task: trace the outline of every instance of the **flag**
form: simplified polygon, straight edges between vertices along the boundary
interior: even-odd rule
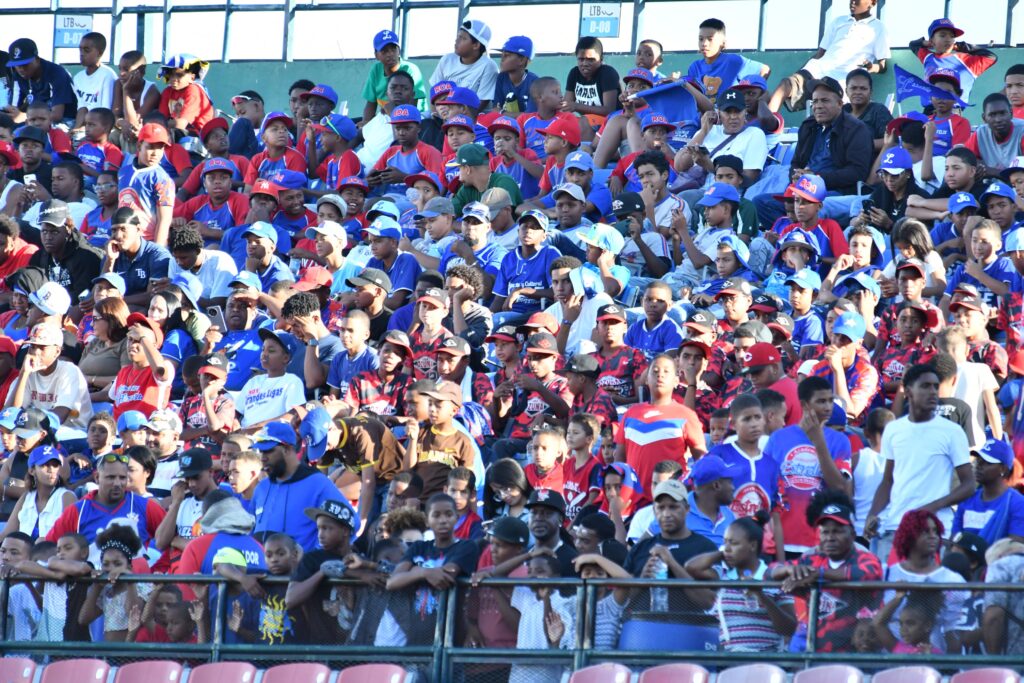
[[[962,109],[971,106],[954,94],[937,87],[914,75],[897,65],[894,65],[894,73],[896,84],[896,96],[898,103],[913,97],[918,97],[922,107],[928,106],[933,98],[952,100]]]
[[[700,113],[693,97],[684,87],[682,81],[674,81],[637,93],[637,97],[646,101],[652,111],[664,114],[668,120],[681,129],[694,129],[700,125]]]

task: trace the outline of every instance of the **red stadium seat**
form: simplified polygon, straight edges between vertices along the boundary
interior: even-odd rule
[[[631,670],[623,665],[616,663],[603,663],[581,669],[573,673],[570,679],[569,683],[629,683],[632,674]]]
[[[719,673],[716,679],[716,683],[786,683],[787,675],[782,669],[772,664],[756,663],[729,668]]]
[[[252,683],[256,680],[257,670],[253,665],[247,662],[228,661],[201,665],[191,670],[188,677],[189,683]]]
[[[942,677],[940,673],[934,669],[924,666],[907,666],[890,669],[873,674],[872,679],[872,683],[941,683]]]
[[[950,683],[1019,683],[1020,677],[1017,673],[1009,669],[1001,668],[980,668],[961,672],[955,675],[950,679]]]
[[[299,662],[279,665],[266,670],[262,679],[262,683],[327,683],[330,676],[330,669],[322,664],[314,663]]]
[[[13,657],[8,658],[0,658],[0,683],[32,683],[34,676],[36,667],[36,663],[32,660],[27,658]]]
[[[400,666],[392,664],[364,664],[346,668],[340,671],[336,683],[403,683],[406,677],[406,670]]]
[[[105,683],[110,668],[107,662],[94,659],[74,659],[56,662],[46,665],[39,683],[67,683],[71,680],[75,683]]]
[[[177,662],[165,660],[153,660],[151,661],[143,661],[127,664],[118,668],[115,678],[114,683],[177,683],[182,677],[182,665]]]
[[[863,683],[865,674],[853,666],[837,664],[838,665],[823,665],[796,673],[793,683]]]
[[[710,676],[709,672],[699,665],[688,663],[671,663],[650,668],[640,673],[639,683],[708,683]]]

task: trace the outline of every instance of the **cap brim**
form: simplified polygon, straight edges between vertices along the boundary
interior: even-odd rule
[[[823,202],[815,197],[806,193],[799,189],[794,189],[793,192],[794,197],[798,197],[805,200],[809,202],[820,204]]]
[[[486,343],[490,343],[498,341],[512,342],[514,343],[518,341],[514,336],[502,334],[488,335],[484,340]]]
[[[259,451],[263,452],[271,450],[276,447],[280,445],[285,445],[282,442],[274,440],[267,440],[263,441],[257,441],[252,444],[252,448]]]
[[[38,56],[32,56],[27,58],[17,59],[13,59],[6,62],[6,66],[9,67],[25,66],[35,60]]]
[[[627,322],[625,318],[615,315],[603,315],[596,318],[596,322],[611,320],[618,322],[625,323]]]
[[[14,430],[14,434],[19,438],[26,439],[36,435],[39,431],[43,431],[43,428],[38,429],[18,428]]]
[[[531,347],[527,347],[526,352],[529,353],[534,353],[557,356],[560,355],[560,351],[544,348]]]
[[[305,292],[312,291],[321,287],[325,287],[329,285],[307,281],[299,281],[294,283],[293,283],[291,288],[296,291]]]
[[[827,520],[831,520],[836,522],[845,526],[853,526],[852,521],[842,517],[838,515],[820,515],[815,521],[815,526],[818,526],[822,521]]]

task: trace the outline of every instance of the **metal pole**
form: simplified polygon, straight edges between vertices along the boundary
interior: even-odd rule
[[[1012,45],[1012,35],[1013,13],[1015,8],[1019,1],[1020,0],[1007,0],[1006,26],[1005,35],[1005,43],[1008,47]]]
[[[458,13],[458,17],[457,30],[462,27],[463,22],[465,21],[469,11],[469,7],[471,0],[460,0]]]
[[[631,47],[631,51],[635,53],[639,40],[639,27],[641,15],[644,7],[644,0],[633,0],[633,13],[632,24]]]
[[[454,605],[458,603],[454,593],[459,589],[458,583],[449,590],[438,593],[439,603],[436,613],[437,617],[435,630],[433,654],[431,668],[432,674],[431,681],[451,680],[442,676],[447,652],[453,640],[453,636],[455,616],[455,609]],[[445,615],[445,619],[441,619],[441,615]]]
[[[816,652],[817,645],[816,640],[816,631],[819,611],[820,583],[816,583],[810,587],[808,599],[808,625],[806,653],[812,655]],[[806,662],[810,662],[811,658],[807,658]]]
[[[123,0],[114,0],[112,8],[112,23],[110,41],[110,61],[113,62],[113,56],[120,54],[125,51],[119,49],[121,41],[118,38],[119,28],[123,11]]]
[[[220,652],[224,634],[224,628],[226,621],[227,601],[226,597],[227,589],[227,582],[222,580],[215,584],[217,592],[214,608],[214,616],[211,643],[211,662],[215,662],[220,661]]]
[[[824,32],[826,25],[826,19],[828,7],[827,6],[826,0],[820,0],[819,24],[818,37],[815,47],[817,50],[817,45],[819,45],[824,36]]]
[[[760,0],[757,41],[757,48],[760,52],[764,50],[764,30],[766,18],[768,0]]]
[[[172,0],[164,0],[163,5],[163,11],[162,15],[163,19],[163,25],[161,33],[161,64],[166,63],[167,59],[167,48],[171,6]]]
[[[589,665],[588,656],[593,646],[593,638],[594,620],[596,609],[596,598],[597,588],[585,581],[583,586],[577,589],[577,617],[576,650],[574,654],[574,671]]]
[[[226,0],[226,4],[224,14],[224,19],[225,23],[223,36],[222,49],[222,54],[221,59],[223,63],[229,63],[230,59],[229,46],[230,42],[232,9],[232,0]]]

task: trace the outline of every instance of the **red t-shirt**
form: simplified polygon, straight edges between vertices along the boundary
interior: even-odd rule
[[[626,453],[626,463],[633,467],[641,484],[645,489],[643,502],[650,500],[651,492],[648,490],[656,463],[666,460],[677,461],[683,468],[683,476],[688,472],[688,459],[693,448],[703,453],[705,449],[704,435],[699,418],[692,409],[675,402],[666,405],[638,404],[630,407],[622,417],[622,429],[615,434],[615,444],[624,446]]]
[[[215,112],[212,104],[204,89],[195,83],[192,83],[179,91],[169,87],[162,91],[159,106],[159,110],[165,117],[185,120],[190,128],[198,131],[215,116]]]
[[[113,404],[113,414],[115,419],[125,412],[131,410],[137,410],[148,416],[154,411],[167,407],[170,398],[171,382],[161,383],[156,380],[151,368],[147,367],[138,369],[131,365],[122,368],[117,374],[110,393]]]
[[[529,439],[532,435],[530,428],[534,418],[541,413],[546,413],[550,411],[550,406],[538,392],[529,392],[523,401],[523,409],[513,416],[513,425],[508,436],[513,439]],[[542,382],[546,388],[564,400],[571,407],[573,400],[573,395],[569,390],[566,378],[553,373],[546,381]],[[514,404],[513,411],[517,408]]]
[[[200,209],[210,204],[210,196],[204,194],[192,198],[184,202],[176,202],[172,216],[184,218],[188,221],[192,220]],[[230,192],[225,202],[227,206],[235,225],[241,225],[249,212],[249,202],[246,196],[237,192]],[[231,226],[220,226],[226,228]]]
[[[786,409],[785,420],[785,425],[788,426],[798,424],[802,418],[802,408],[798,396],[797,383],[790,377],[784,376],[768,388],[779,393],[785,398]]]
[[[642,350],[623,345],[606,356],[600,351],[590,354],[598,362],[600,369],[600,374],[597,380],[598,386],[609,393],[628,398],[636,395],[636,383],[643,374],[647,366],[647,360]]]
[[[38,251],[38,247],[25,241],[19,237],[15,237],[12,250],[9,256],[0,265],[0,292],[10,291],[5,281],[7,277],[23,267],[27,266],[33,254]]]
[[[288,146],[282,155],[277,157],[271,157],[269,151],[265,150],[254,155],[246,172],[244,178],[245,185],[252,187],[256,180],[262,177],[269,177],[283,165],[286,169],[304,173],[307,169],[306,159],[299,151]]]
[[[523,468],[527,479],[533,489],[548,489],[562,493],[564,485],[563,471],[562,466],[555,464],[549,471],[543,475],[540,474],[535,463],[530,463]]]
[[[190,195],[194,195],[198,193],[202,187],[202,174],[206,161],[204,160],[194,167],[192,171],[180,188],[184,190]],[[245,178],[250,165],[249,159],[243,156],[229,153],[228,158],[237,168],[242,178]]]
[[[598,475],[603,463],[595,456],[591,455],[582,467],[577,468],[575,457],[570,455],[563,463],[562,467],[563,475],[563,493],[566,503],[566,519],[573,520],[592,492],[602,490],[598,484]]]

